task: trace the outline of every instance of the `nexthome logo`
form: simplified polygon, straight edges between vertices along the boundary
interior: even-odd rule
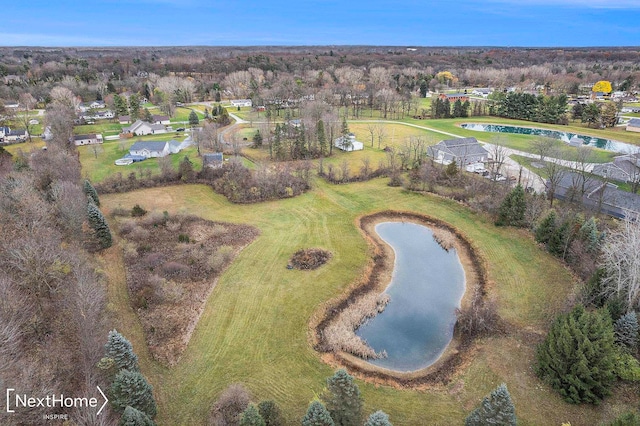
[[[62,394],[57,394],[41,396],[33,396],[26,394],[22,394],[16,393],[14,388],[10,388],[6,389],[6,413],[14,413],[18,412],[22,409],[29,408],[46,408],[50,409],[67,408],[98,408],[97,415],[100,415],[108,402],[107,398],[99,386],[95,386],[102,397],[102,401],[95,397],[69,397]]]

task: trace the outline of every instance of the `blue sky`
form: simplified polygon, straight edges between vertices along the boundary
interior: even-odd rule
[[[430,1],[404,0],[391,1],[371,0],[300,0],[296,1],[274,0],[127,0],[33,0],[5,2],[2,9],[3,24],[0,28],[0,46],[132,46],[205,45],[333,45],[460,46],[640,46],[640,0],[468,0]]]

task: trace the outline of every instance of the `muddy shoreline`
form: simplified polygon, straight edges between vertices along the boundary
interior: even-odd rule
[[[346,368],[349,372],[366,381],[404,388],[425,388],[430,386],[449,383],[457,371],[469,361],[475,346],[473,339],[463,335],[455,327],[453,338],[444,353],[433,365],[420,370],[409,372],[399,372],[375,366],[362,359],[344,351],[333,349],[328,343],[326,331],[332,323],[339,319],[340,314],[360,299],[371,294],[381,294],[390,282],[394,266],[394,253],[392,248],[382,241],[373,228],[380,222],[399,221],[408,221],[427,226],[439,234],[450,234],[448,241],[452,241],[465,271],[466,288],[461,304],[462,309],[468,307],[476,291],[484,297],[487,283],[484,264],[469,241],[457,229],[442,221],[425,215],[409,212],[387,210],[357,218],[355,222],[368,243],[371,259],[365,269],[363,276],[356,280],[342,296],[327,303],[314,317],[311,322],[312,334],[311,338],[314,349],[321,353],[321,359],[334,366]]]

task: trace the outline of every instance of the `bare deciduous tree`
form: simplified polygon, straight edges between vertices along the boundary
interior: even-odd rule
[[[606,237],[602,252],[602,266],[606,272],[606,276],[603,281],[603,288],[607,296],[616,296],[625,302],[628,311],[636,309],[640,306],[640,223],[636,214],[627,211],[626,217],[618,229],[611,231]]]

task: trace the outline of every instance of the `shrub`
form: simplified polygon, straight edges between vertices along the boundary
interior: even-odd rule
[[[243,412],[240,421],[240,426],[266,426],[265,422],[259,412],[257,407],[252,403],[250,403],[247,408]]]
[[[302,419],[302,426],[336,426],[329,412],[320,401],[314,400],[310,405],[305,415]]]
[[[268,400],[258,403],[258,409],[261,416],[265,422],[265,426],[282,426],[283,422],[279,408],[274,401]]]
[[[178,239],[179,242],[184,243],[189,243],[190,239],[188,235],[186,234],[179,234]]]
[[[131,216],[134,217],[141,217],[147,214],[147,211],[144,209],[138,204],[136,204],[131,210]]]
[[[382,411],[376,411],[370,415],[364,425],[365,426],[393,426],[389,420],[389,416]]]
[[[214,405],[211,415],[211,420],[214,425],[226,426],[239,425],[240,416],[250,403],[250,397],[245,387],[240,383],[235,383],[228,386],[222,393]]]
[[[634,412],[627,412],[617,417],[613,422],[609,423],[609,426],[640,426],[640,415]]]
[[[224,245],[219,247],[214,253],[210,255],[207,264],[210,270],[215,272],[219,272],[233,257],[234,251],[233,247]]]
[[[633,353],[637,350],[638,344],[638,339],[639,327],[637,317],[635,312],[629,312],[618,319],[614,325],[614,334],[616,343],[624,347]]]
[[[162,267],[163,272],[169,277],[180,276],[185,276],[189,274],[190,268],[186,265],[173,261],[165,263]]]

